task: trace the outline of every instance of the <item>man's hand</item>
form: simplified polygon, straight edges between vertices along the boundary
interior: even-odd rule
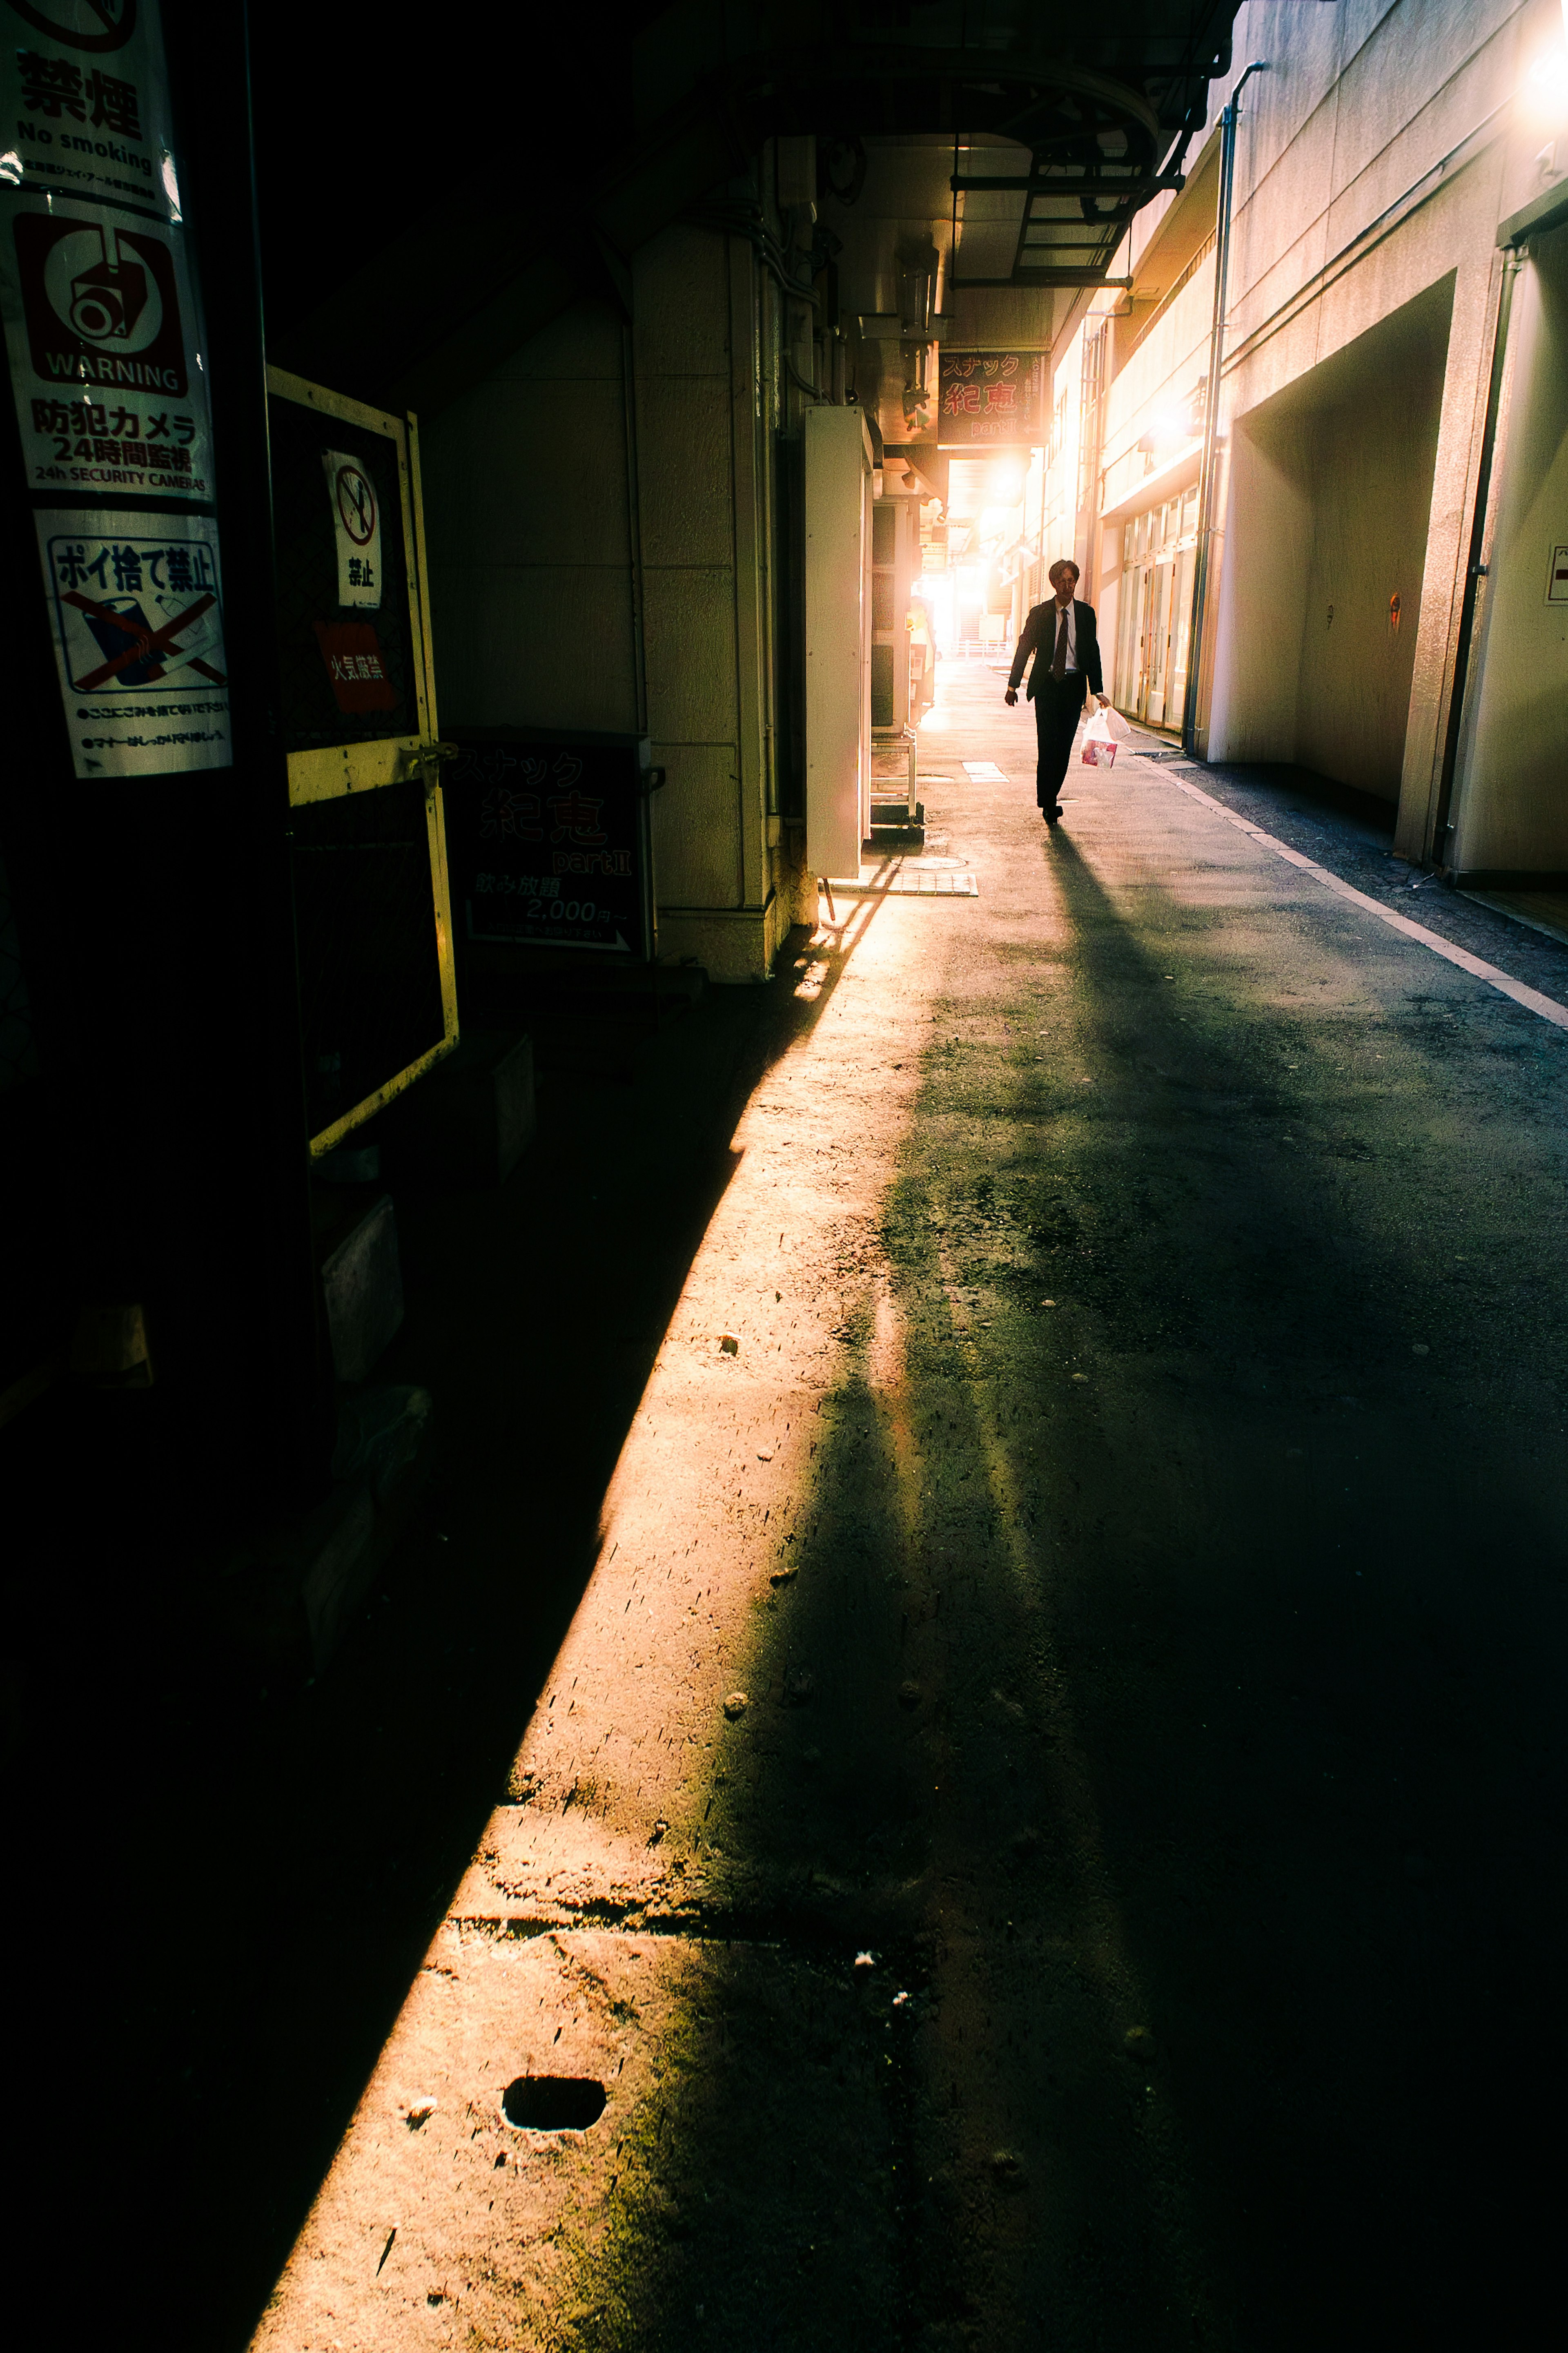
[[[1110,700],[1105,694],[1099,694],[1096,698],[1101,710],[1110,708]]]
[[[1005,691],[1005,700],[1007,706],[1016,706],[1017,699],[1017,691],[1010,685]]]

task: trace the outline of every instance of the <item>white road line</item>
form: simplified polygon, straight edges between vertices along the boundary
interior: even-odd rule
[[[1541,1018],[1559,1027],[1568,1029],[1568,1008],[1351,886],[1336,875],[1227,808],[1196,786],[1156,768],[1162,781],[1207,807],[1226,821],[1294,866],[1310,874],[1342,898],[1371,913],[1390,927],[1430,949],[1439,956],[1489,985]]]

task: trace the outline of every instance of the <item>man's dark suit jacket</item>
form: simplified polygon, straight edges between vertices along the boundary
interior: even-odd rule
[[[1030,675],[1026,697],[1035,698],[1037,679],[1050,672],[1057,631],[1057,606],[1055,597],[1030,609],[1015,653],[1009,681],[1009,691],[1016,691],[1030,653],[1037,655]],[[1098,695],[1104,692],[1094,609],[1082,602],[1073,599],[1078,671],[1089,690]]]

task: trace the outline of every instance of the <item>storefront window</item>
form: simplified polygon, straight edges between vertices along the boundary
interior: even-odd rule
[[[1195,485],[1177,496],[1149,508],[1125,524],[1114,702],[1120,709],[1154,727],[1176,731],[1182,726],[1186,694],[1193,576],[1196,538],[1198,492]]]

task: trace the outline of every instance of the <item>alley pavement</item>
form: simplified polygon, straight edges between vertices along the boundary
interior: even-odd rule
[[[1030,713],[1005,710],[999,673],[951,662],[921,742],[931,850],[977,876],[976,898],[836,892],[833,923],[796,939],[771,989],[714,994],[615,1099],[546,1100],[546,1144],[500,1197],[405,1212],[410,1317],[390,1371],[435,1388],[446,1448],[434,1507],[330,1674],[241,1745],[197,1879],[240,1936],[203,1948],[186,2065],[195,2303],[168,2337],[282,2353],[543,2348],[1272,2353],[1531,2342],[1553,2249],[1560,1994],[1568,1033],[1225,818],[1226,781],[1137,757],[1070,772],[1059,830],[1035,810]]]

